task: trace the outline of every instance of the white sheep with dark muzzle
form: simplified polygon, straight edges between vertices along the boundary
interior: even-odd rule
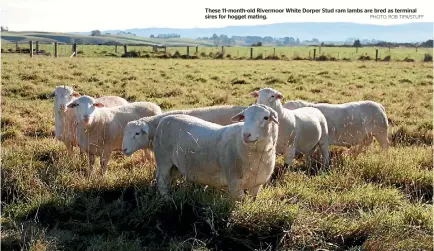
[[[221,125],[228,125],[234,123],[231,119],[232,117],[247,108],[247,106],[222,105],[218,106],[204,107],[191,109],[170,111],[154,116],[142,118],[128,123],[125,128],[123,142],[123,153],[128,156],[132,155],[135,152],[140,149],[150,149],[152,146],[152,140],[160,120],[166,116],[176,114],[186,114],[214,123]]]
[[[74,109],[66,109],[66,104],[77,98],[81,95],[77,92],[70,86],[56,86],[55,90],[51,93],[49,97],[54,97],[55,128],[55,138],[65,143],[68,155],[72,156],[73,152],[73,147],[78,147],[77,134],[77,129],[75,111]],[[104,96],[95,100],[102,103],[107,107],[112,107],[120,105],[128,104],[128,101],[120,97],[114,96]]]
[[[381,104],[370,100],[364,101],[359,101],[340,104],[316,103],[312,103],[301,100],[287,101],[283,106],[288,109],[293,110],[305,107],[313,107],[318,109],[323,113],[327,120],[330,142],[331,145],[351,147],[353,146],[357,146],[355,152],[359,152],[365,147],[372,143],[373,137],[375,137],[385,151],[389,147],[388,133],[388,122],[385,109]]]
[[[168,197],[168,190],[173,177],[180,174],[190,181],[218,188],[227,188],[232,197],[238,200],[244,198],[246,188],[255,198],[261,188],[269,179],[274,169],[276,144],[278,136],[278,114],[272,109],[262,105],[252,105],[232,118],[234,124],[223,126],[213,123],[186,114],[168,115],[161,119],[156,130],[153,148],[157,165],[156,174],[157,184],[159,191],[164,197]]]
[[[279,139],[277,145],[277,154],[284,154],[285,166],[291,166],[296,151],[307,155],[307,165],[311,166],[311,157],[316,147],[319,147],[321,151],[323,159],[323,166],[328,169],[329,165],[329,145],[327,121],[321,111],[315,108],[309,107],[302,108],[295,110],[289,110],[283,107],[281,101],[283,99],[283,95],[278,91],[271,88],[264,88],[260,90],[251,92],[250,95],[257,98],[257,103],[269,106],[277,112],[279,117]]]
[[[96,154],[100,157],[100,163],[104,174],[106,173],[107,167],[112,151],[122,151],[122,142],[124,127],[129,121],[136,120],[143,117],[156,115],[162,113],[161,108],[156,104],[149,102],[135,102],[120,106],[112,107],[105,107],[101,102],[97,102],[94,98],[87,96],[82,96],[67,104],[67,109],[76,109],[76,119],[78,123],[78,142],[81,149],[89,155],[89,161],[92,174]]]

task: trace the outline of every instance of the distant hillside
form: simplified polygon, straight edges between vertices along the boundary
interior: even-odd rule
[[[26,42],[30,41],[53,42],[67,43],[70,44],[75,42],[81,44],[116,44],[114,43],[123,44],[142,44],[144,43],[154,45],[181,46],[185,46],[189,45],[194,46],[213,46],[212,42],[185,38],[158,39],[135,36],[104,35],[100,36],[94,36],[77,34],[42,32],[1,32],[1,36],[2,42]]]
[[[186,29],[164,28],[137,28],[124,30],[124,32],[130,32],[139,36],[148,37],[152,35],[175,33],[188,38],[210,37],[214,34],[218,35],[223,34],[229,36],[249,36],[296,37],[302,40],[308,40],[316,38],[322,41],[343,41],[349,38],[368,39],[373,39],[394,42],[414,42],[425,41],[433,38],[433,23],[425,22],[391,25],[381,25],[363,24],[339,22],[304,22],[302,23],[283,23],[263,25],[247,26],[231,26],[219,28],[198,28]],[[121,30],[107,30],[102,32],[116,34]]]

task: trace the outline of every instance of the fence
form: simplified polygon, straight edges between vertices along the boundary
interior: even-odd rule
[[[35,55],[42,55],[58,57],[137,57],[178,58],[190,58],[221,59],[225,58],[230,59],[273,59],[314,60],[349,60],[360,59],[365,60],[388,61],[404,60],[407,61],[428,61],[433,51],[428,48],[385,48],[363,47],[358,48],[352,47],[313,47],[309,46],[299,47],[230,47],[223,46],[211,47],[187,46],[176,46],[171,47],[148,44],[98,45],[73,44],[59,43],[44,43],[37,41],[31,41],[24,43],[4,43],[2,46],[2,53],[28,53],[32,57]]]

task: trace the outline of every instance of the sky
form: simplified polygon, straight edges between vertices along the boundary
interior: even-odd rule
[[[384,25],[415,22],[434,22],[434,17],[430,1],[423,0],[401,1],[380,1],[376,0],[348,1],[337,0],[319,1],[306,0],[295,2],[278,0],[272,1],[260,0],[245,0],[191,1],[162,0],[158,1],[134,0],[111,1],[107,0],[76,0],[72,1],[60,0],[0,0],[0,25],[8,26],[10,30],[19,31],[81,32],[97,29],[102,30],[108,30],[157,27],[162,28],[211,28],[235,25],[255,25],[288,22],[352,22],[370,24],[380,24]],[[235,9],[240,8],[264,8],[269,9],[276,8],[335,9],[348,8],[371,9],[417,8],[417,13],[411,15],[417,15],[420,19],[376,19],[370,18],[371,14],[305,13],[290,14],[286,13],[274,14],[267,14],[267,20],[233,20],[223,19],[205,20],[205,8],[212,8],[216,9],[227,8]]]

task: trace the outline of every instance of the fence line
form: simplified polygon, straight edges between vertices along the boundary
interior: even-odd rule
[[[413,48],[406,47],[397,51],[404,50],[408,52],[403,52],[391,53],[391,47],[385,47],[376,48],[372,47],[360,47],[360,53],[358,47],[324,47],[320,46],[292,47],[275,47],[248,47],[216,46],[209,47],[189,46],[171,46],[148,44],[101,44],[95,45],[72,43],[30,41],[26,42],[4,43],[6,49],[1,48],[2,53],[29,53],[31,58],[35,55],[44,55],[51,56],[51,52],[56,57],[63,56],[76,57],[82,54],[88,54],[90,50],[94,50],[89,55],[104,56],[119,56],[118,54],[123,52],[122,57],[152,57],[148,54],[158,54],[160,58],[191,58],[195,59],[200,57],[205,58],[215,58],[219,59],[228,58],[234,58],[231,54],[235,55],[234,48],[236,49],[236,59],[289,59],[291,53],[294,60],[315,60],[319,61],[336,60],[351,60],[355,59],[366,60],[385,61],[396,60],[396,55],[400,54],[405,56],[404,61],[415,61],[412,57],[419,55],[425,61],[432,61],[432,56],[428,49],[424,52],[424,48],[415,47],[414,53],[409,51]],[[290,52],[293,48],[297,48],[302,50]],[[118,46],[124,47],[120,52]],[[152,48],[148,51],[142,48]],[[141,50],[147,54],[141,55]],[[272,49],[272,53],[266,53]],[[101,48],[108,49],[100,51]]]

